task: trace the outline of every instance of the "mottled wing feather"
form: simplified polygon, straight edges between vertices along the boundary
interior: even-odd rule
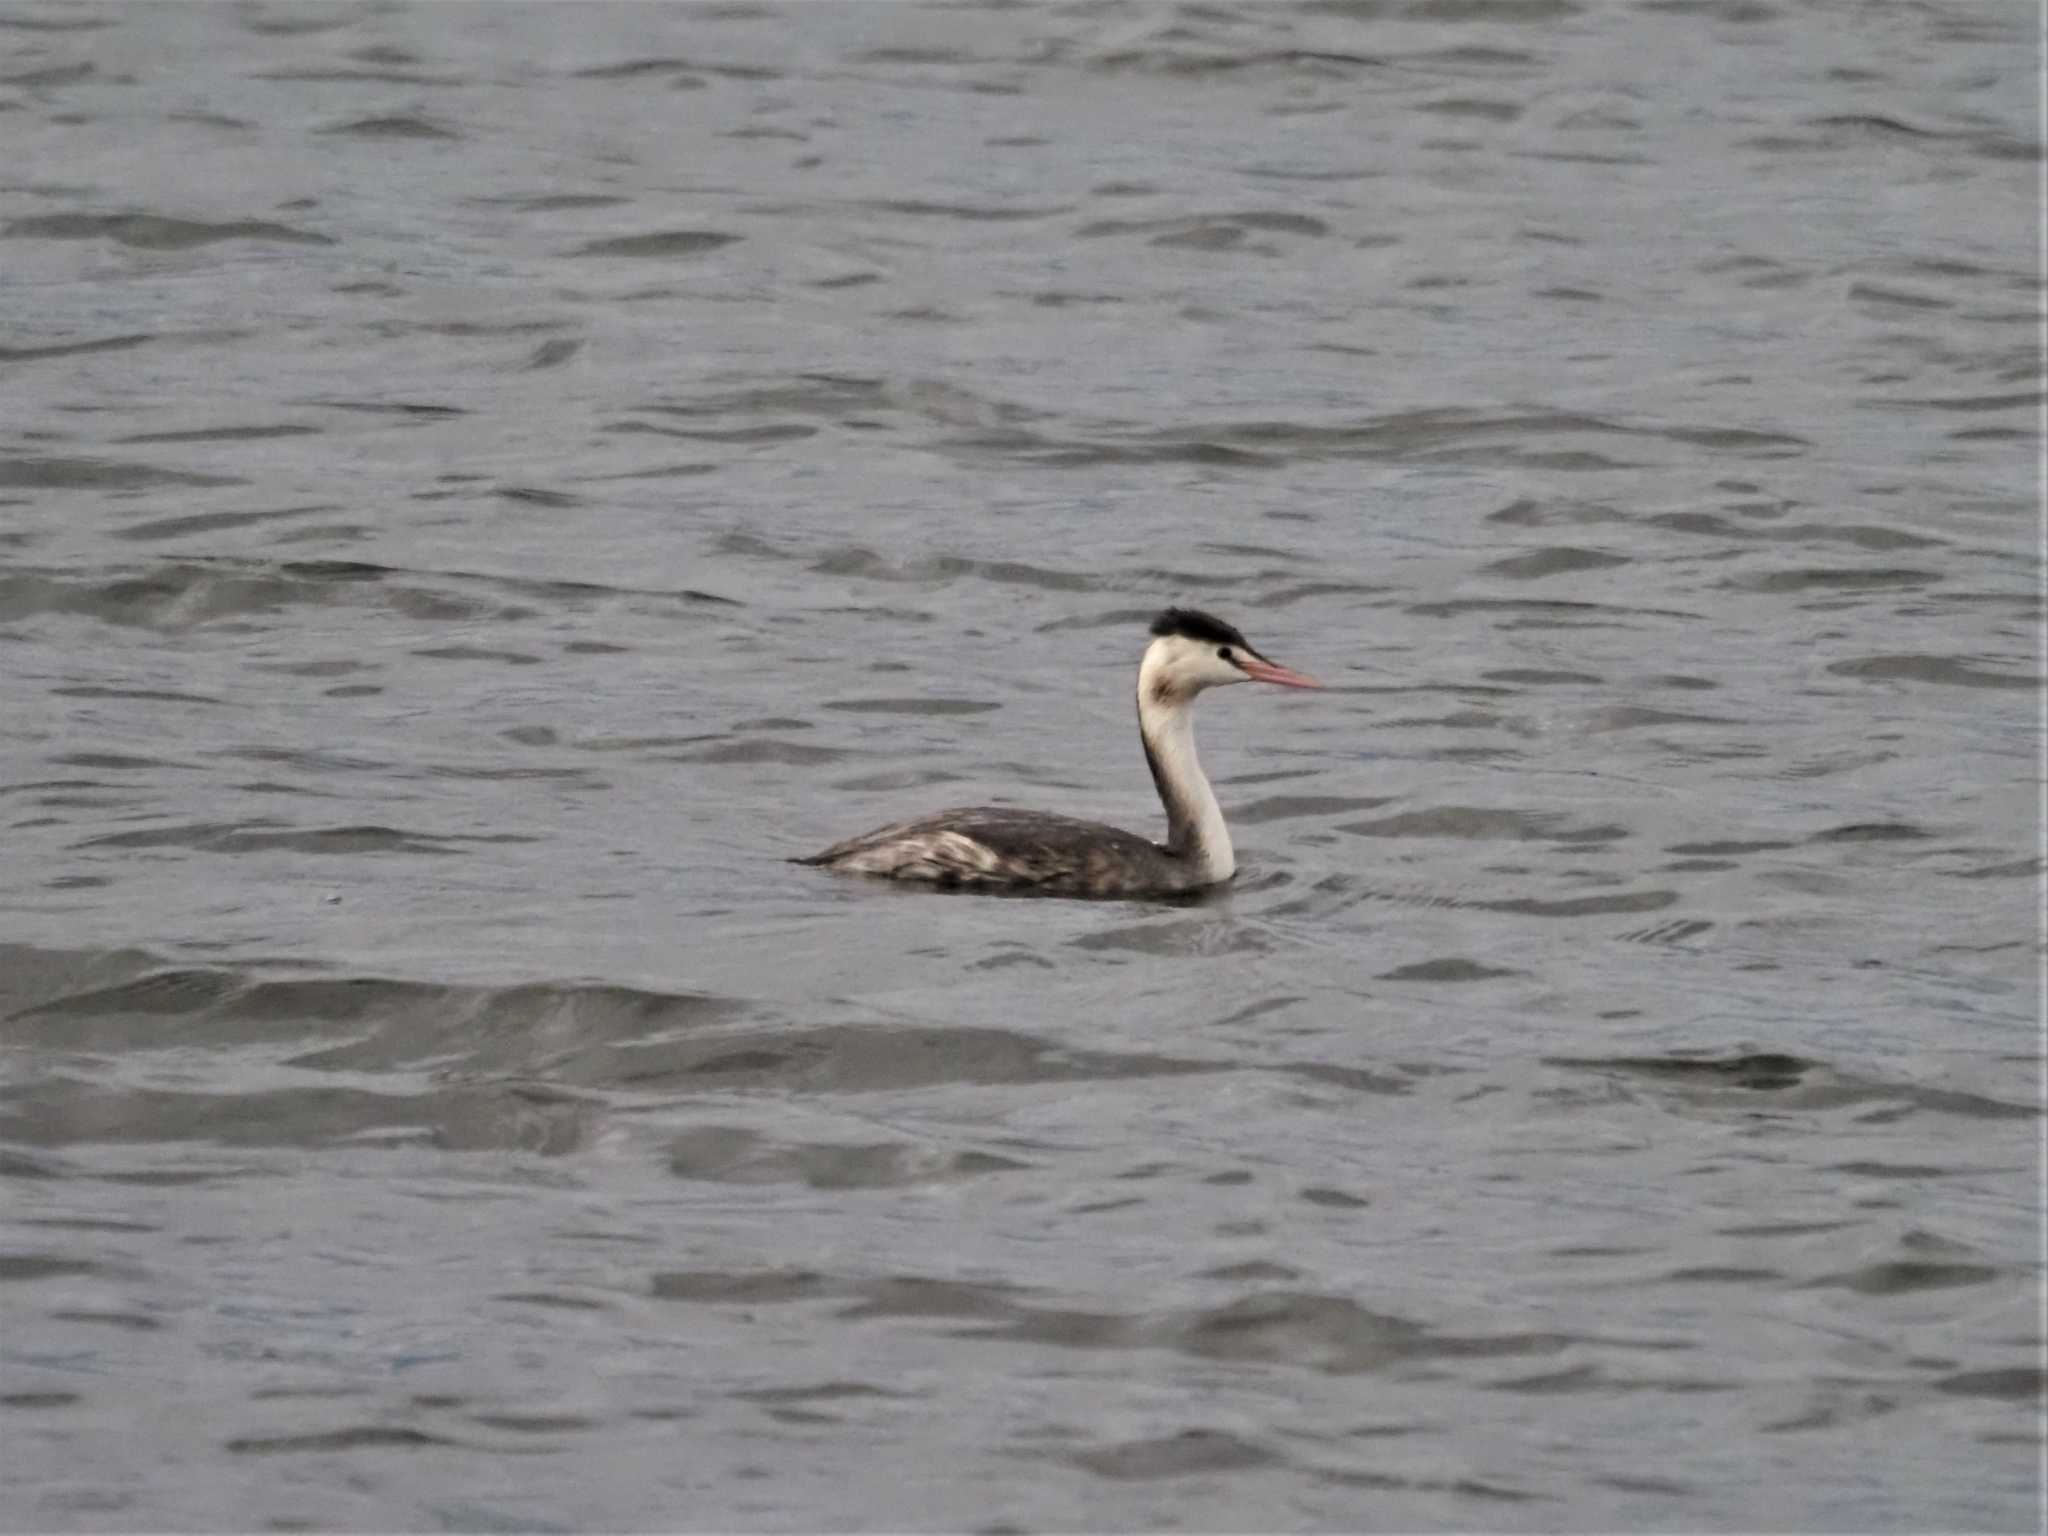
[[[1106,894],[1183,890],[1195,884],[1183,862],[1140,836],[1106,825],[1052,814],[987,807],[969,807],[893,824],[842,842],[799,862],[855,873],[952,885],[1041,891],[1050,894]]]

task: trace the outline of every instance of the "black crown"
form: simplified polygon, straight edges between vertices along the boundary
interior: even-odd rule
[[[1168,607],[1151,622],[1150,633],[1158,637],[1177,635],[1201,642],[1220,645],[1232,645],[1248,651],[1252,649],[1240,631],[1230,624],[1202,611],[1178,607]]]

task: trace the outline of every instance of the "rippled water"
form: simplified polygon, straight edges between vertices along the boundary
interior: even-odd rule
[[[2028,6],[1445,0],[1360,5],[64,6],[0,2],[0,1020],[0,1520],[10,1529],[2033,1529],[2041,1516],[2040,633],[2036,20]],[[1201,727],[1243,864],[1234,890],[1194,907],[940,897],[785,865],[839,835],[949,803],[1014,803],[1157,827],[1128,697],[1146,616],[1169,600],[1211,607],[1332,692],[1210,696]]]

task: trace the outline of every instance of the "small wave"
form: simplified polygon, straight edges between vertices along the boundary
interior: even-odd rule
[[[1829,664],[1828,671],[1839,676],[1891,681],[1920,682],[1959,687],[2040,691],[2044,680],[2034,676],[1985,670],[1959,658],[1910,654],[1873,656]]]
[[[111,536],[126,541],[158,541],[263,524],[342,510],[334,504],[311,504],[303,506],[243,512],[206,513],[158,519],[113,530]]]
[[[0,226],[0,238],[69,239],[110,239],[121,245],[148,250],[182,250],[225,241],[245,240],[261,242],[329,246],[337,242],[326,236],[271,222],[250,220],[210,223],[144,214],[96,215],[68,213],[18,218]]]
[[[1392,981],[1419,981],[1441,983],[1463,983],[1501,978],[1522,974],[1512,969],[1489,966],[1465,957],[1444,957],[1401,966],[1380,974],[1378,979]]]
[[[1206,1476],[1284,1464],[1285,1458],[1258,1444],[1221,1430],[1189,1429],[1167,1437],[1114,1442],[1065,1453],[1065,1460],[1098,1476],[1116,1480],[1143,1480],[1190,1476]]]
[[[155,333],[135,333],[84,341],[21,347],[0,347],[0,363],[15,364],[100,352],[127,350],[160,339]]]
[[[1341,824],[1335,830],[1357,836],[1381,838],[1444,838],[1522,841],[1536,840],[1575,844],[1615,841],[1630,836],[1628,829],[1611,823],[1569,828],[1560,814],[1525,812],[1490,807],[1449,806],[1402,813],[1374,820]]]
[[[1258,51],[1204,50],[1162,44],[1102,51],[1089,61],[1092,68],[1105,72],[1130,72],[1171,76],[1199,76],[1230,73],[1274,73],[1349,79],[1361,71],[1387,67],[1387,60],[1371,55],[1328,50],[1284,49]]]
[[[651,77],[666,77],[673,83],[698,74],[744,80],[770,80],[782,78],[783,71],[769,66],[729,62],[704,62],[675,57],[652,56],[625,60],[611,64],[586,67],[572,72],[575,78],[606,80],[626,80]]]
[[[457,130],[418,116],[396,115],[367,117],[334,124],[315,131],[328,135],[380,140],[448,141],[464,137]]]
[[[576,256],[599,257],[655,258],[696,255],[738,242],[743,237],[720,232],[699,230],[678,230],[614,237],[588,242],[569,253]]]
[[[1545,1058],[1546,1065],[1622,1078],[1640,1078],[1689,1096],[1770,1093],[1778,1107],[1823,1110],[1870,1102],[1890,1103],[1901,1113],[1917,1111],[1988,1120],[2038,1119],[2044,1114],[2040,1106],[2007,1101],[1965,1091],[1882,1080],[1834,1068],[1819,1060],[1773,1051],[1747,1051],[1730,1054],[1701,1053],[1635,1057],[1587,1058]]]
[[[200,852],[236,854],[271,851],[286,851],[327,855],[378,853],[452,854],[456,845],[483,842],[530,842],[539,840],[511,833],[476,836],[423,834],[383,826],[361,825],[306,829],[281,828],[278,823],[261,820],[242,823],[201,823],[107,834],[86,839],[72,846],[79,849],[115,848],[120,849],[180,848]]]
[[[1736,523],[1714,513],[1687,512],[1652,515],[1645,520],[1649,525],[1680,533],[1745,541],[1770,541],[1792,543],[1841,543],[1875,551],[1933,548],[1944,544],[1940,539],[1875,525],[1787,524],[1763,526]]]
[[[986,714],[1003,708],[998,702],[948,698],[909,697],[905,698],[876,698],[826,701],[822,707],[828,710],[850,713],[925,716],[954,716]]]
[[[1031,1165],[989,1151],[949,1149],[907,1142],[882,1142],[853,1144],[780,1142],[743,1127],[703,1126],[684,1133],[669,1144],[670,1169],[682,1178],[736,1184],[799,1183],[820,1190],[896,1188],[957,1180],[1025,1169]]]
[[[94,457],[23,457],[0,458],[0,489],[43,490],[94,490],[129,491],[169,486],[220,487],[246,483],[237,477],[185,472],[145,464]]]
[[[540,581],[457,571],[413,571],[356,560],[274,561],[226,557],[189,556],[149,566],[136,575],[85,576],[20,569],[0,576],[0,621],[12,621],[44,613],[78,614],[116,624],[175,630],[305,604],[363,606],[390,610],[406,618],[427,622],[526,617],[529,612],[507,598],[545,598],[554,606],[586,609],[616,600],[663,599],[690,605],[733,605],[733,600],[693,589],[636,589],[569,581]],[[176,537],[185,519],[128,530],[127,537]],[[288,517],[309,509],[288,509],[256,517]]]
[[[1483,568],[1489,573],[1519,580],[1534,580],[1561,574],[1577,573],[1610,568],[1631,563],[1629,557],[1572,546],[1555,546],[1493,562]]]

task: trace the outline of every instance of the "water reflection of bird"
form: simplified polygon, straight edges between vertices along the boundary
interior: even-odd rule
[[[957,808],[880,828],[794,862],[847,872],[956,887],[1098,898],[1179,895],[1226,882],[1236,871],[1232,843],[1217,799],[1197,760],[1192,723],[1192,701],[1206,688],[1250,681],[1317,689],[1319,682],[1260,656],[1235,627],[1200,611],[1170,607],[1156,618],[1138,672],[1137,702],[1142,747],[1167,815],[1168,837],[1163,845],[1103,824],[1053,814],[994,807]]]

